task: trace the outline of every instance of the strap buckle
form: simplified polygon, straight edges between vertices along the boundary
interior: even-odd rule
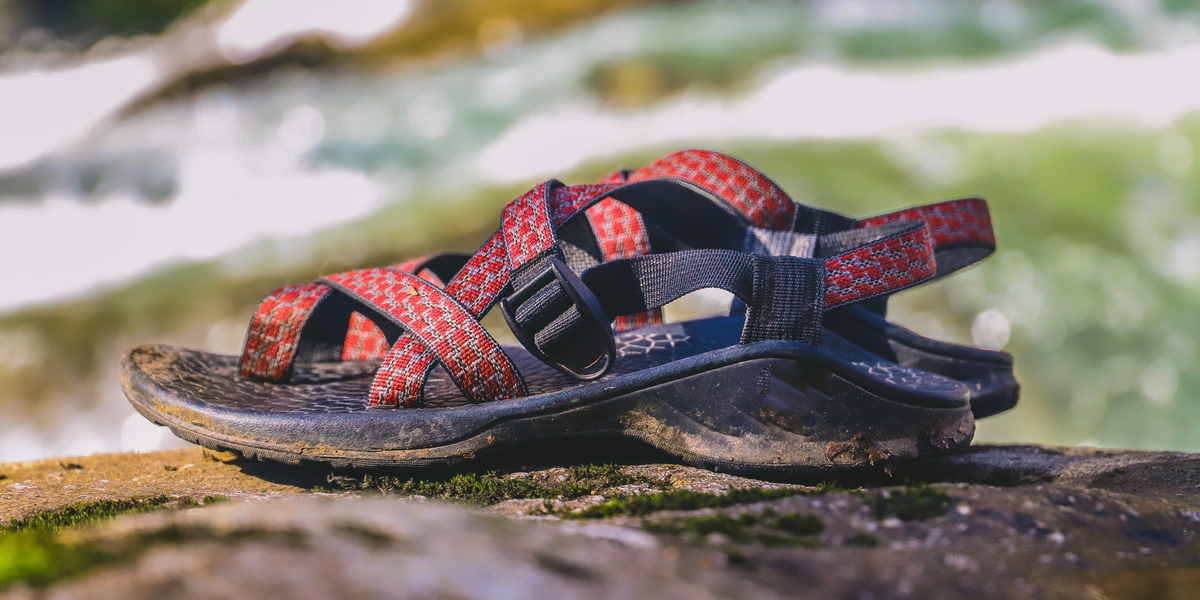
[[[615,339],[611,327],[611,321],[598,298],[563,261],[553,258],[540,274],[500,302],[500,309],[517,340],[535,357],[564,374],[580,380],[589,381],[603,377],[612,367],[616,359]],[[571,317],[570,304],[565,311],[561,310],[562,302],[546,304],[544,300],[553,295],[553,291],[543,292],[555,283],[566,295],[576,310],[581,321],[576,321]],[[552,359],[537,343],[537,334],[548,330],[554,324],[559,336],[570,335],[570,339],[544,339],[543,344],[561,346]],[[520,309],[536,295],[543,301],[524,311]],[[528,332],[522,323],[534,323],[536,331]],[[543,314],[555,308],[552,315]],[[545,324],[536,327],[537,321]]]

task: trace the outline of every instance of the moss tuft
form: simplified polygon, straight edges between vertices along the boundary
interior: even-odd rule
[[[28,531],[54,531],[67,527],[76,526],[108,519],[120,514],[145,512],[159,508],[172,502],[170,498],[162,495],[148,498],[128,500],[103,500],[79,504],[38,514],[25,519],[13,520],[1,530],[7,533],[12,533]]]
[[[926,484],[919,484],[888,492],[880,492],[867,499],[867,504],[871,507],[873,516],[878,519],[894,517],[907,521],[922,520],[945,515],[949,508],[950,498],[946,492]]]
[[[703,493],[684,490],[673,490],[655,494],[634,496],[613,499],[584,510],[578,516],[585,518],[604,518],[623,515],[644,516],[655,512],[667,510],[696,510],[704,508],[717,508],[747,503],[758,502],[814,493],[810,490],[787,488],[750,488],[731,490],[724,494]]]
[[[54,532],[65,528],[89,524],[113,518],[120,515],[148,512],[161,509],[176,509],[191,508],[225,501],[226,497],[206,496],[200,501],[187,498],[171,498],[163,495],[145,498],[125,500],[102,500],[78,504],[42,513],[23,519],[14,520],[0,528],[0,534],[10,534],[31,531]]]
[[[571,467],[562,478],[552,473],[502,475],[494,472],[457,474],[447,479],[418,480],[387,476],[364,475],[359,479],[341,476],[331,476],[328,481],[344,489],[379,491],[393,494],[418,496],[483,505],[493,504],[507,499],[572,499],[596,494],[602,489],[637,484],[664,486],[664,482],[627,474],[618,465],[587,465]]]

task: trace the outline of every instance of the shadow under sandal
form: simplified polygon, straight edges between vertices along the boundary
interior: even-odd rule
[[[537,440],[566,439],[590,445],[596,436],[624,436],[645,442],[689,464],[735,472],[812,471],[878,465],[949,451],[969,444],[974,431],[969,389],[961,382],[887,361],[821,326],[827,311],[898,291],[933,277],[937,269],[930,231],[923,221],[903,221],[879,227],[864,244],[822,259],[741,252],[748,224],[730,213],[696,218],[693,208],[711,203],[712,190],[666,178],[571,187],[549,180],[506,206],[501,228],[457,271],[443,288],[422,264],[406,270],[379,268],[332,275],[314,284],[281,288],[259,305],[241,358],[157,345],[135,347],[122,358],[122,386],[137,411],[183,438],[209,447],[292,463],[312,461],[355,467],[449,465]],[[653,218],[692,249],[609,261],[590,268],[579,277],[567,267],[560,233],[591,205],[612,197]],[[706,288],[727,289],[747,305],[745,315],[642,327],[613,336],[613,318],[647,313],[689,292]],[[391,346],[383,360],[345,361],[347,333],[356,318],[365,318],[382,331]],[[522,346],[500,346],[478,322],[497,302]]]

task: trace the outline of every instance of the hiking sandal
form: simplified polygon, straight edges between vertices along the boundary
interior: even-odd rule
[[[121,360],[122,387],[138,412],[183,438],[210,447],[293,463],[312,461],[356,467],[452,464],[536,440],[566,438],[586,443],[591,435],[624,436],[646,442],[690,464],[741,472],[770,470],[819,471],[898,461],[964,447],[974,434],[968,389],[960,382],[881,359],[821,327],[826,309],[853,304],[912,286],[933,276],[937,268],[929,231],[923,222],[905,221],[878,228],[870,242],[828,258],[777,257],[739,251],[749,226],[734,213],[706,211],[714,191],[665,177],[632,183],[567,186],[550,180],[505,207],[503,225],[443,287],[430,280],[436,268],[370,269],[329,276],[314,284],[284,288],[267,297],[254,317],[241,358],[158,345],[134,347]],[[648,216],[692,250],[619,259],[598,264],[578,276],[565,264],[569,246],[560,235],[585,209],[612,197]],[[727,289],[747,303],[746,315],[642,327],[615,337],[609,327],[612,317],[645,314],[688,292],[708,287]],[[355,314],[368,319],[388,338],[390,350],[382,361],[343,361],[347,334]],[[497,302],[523,345],[500,347],[478,321]],[[760,208],[771,211],[781,200],[763,197]]]

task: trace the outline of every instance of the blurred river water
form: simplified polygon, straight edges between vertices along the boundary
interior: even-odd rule
[[[1017,410],[980,424],[980,440],[1200,450],[1200,378],[1194,375],[1200,326],[1200,199],[1194,153],[1200,137],[1200,80],[1186,75],[1200,67],[1200,12],[1188,3],[842,1],[806,3],[707,1],[626,8],[535,35],[516,18],[492,17],[480,24],[472,50],[407,61],[333,61],[309,67],[289,61],[86,120],[55,147],[0,171],[0,437],[0,461],[123,450],[150,450],[182,443],[132,412],[116,384],[116,364],[122,350],[139,343],[166,342],[235,354],[257,299],[278,285],[445,248],[470,250],[492,231],[503,203],[542,178],[581,182],[681,147],[710,146],[748,159],[800,200],[860,216],[955,196],[984,195],[991,202],[1001,248],[989,261],[953,278],[906,293],[892,301],[896,320],[927,335],[1011,351],[1024,392]],[[0,112],[11,114],[39,78],[18,70],[0,73]],[[676,309],[678,314],[719,309],[719,295],[702,294]],[[66,112],[102,83],[83,77],[78,89],[63,89]]]

